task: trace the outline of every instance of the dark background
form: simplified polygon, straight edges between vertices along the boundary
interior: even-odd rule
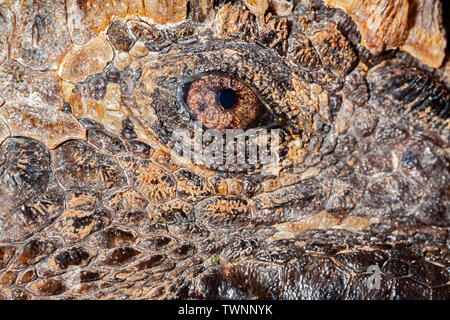
[[[447,39],[448,39],[450,31],[450,1],[448,0],[441,0],[443,7],[443,19],[445,27],[447,31]],[[449,44],[447,44],[447,52],[449,48]]]
[[[447,30],[447,32],[449,32],[450,20],[449,15],[450,17],[450,1],[446,0],[441,0],[441,1],[443,5],[443,10],[444,14],[443,19],[445,20],[443,20]]]
[[[448,40],[449,39],[450,29],[450,0],[441,0],[441,2],[443,6],[443,20],[446,31],[447,42],[446,53],[446,57],[444,61],[445,63],[445,60],[449,59],[450,51],[450,44]]]

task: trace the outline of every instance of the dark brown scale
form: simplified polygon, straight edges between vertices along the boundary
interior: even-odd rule
[[[410,250],[358,250],[351,252],[333,254],[328,253],[333,259],[322,258],[316,254],[311,256],[304,254],[294,262],[290,259],[274,261],[270,264],[249,263],[222,267],[205,274],[200,285],[202,297],[207,298],[222,299],[226,298],[243,299],[250,297],[264,299],[282,296],[286,299],[310,299],[314,297],[318,299],[362,299],[363,297],[373,299],[402,299],[421,296],[426,299],[431,290],[430,286],[437,288],[436,295],[442,294],[448,280],[444,274],[443,269],[424,262],[416,262],[417,258]],[[369,285],[370,277],[369,266],[378,265],[380,272],[380,287],[374,291]],[[427,273],[427,284],[419,279]],[[410,270],[411,266],[417,265],[418,270]],[[389,259],[389,257],[398,257],[400,253],[402,260],[395,258]],[[350,271],[356,274],[350,277]],[[263,254],[268,252],[265,247]],[[408,283],[411,288],[405,288]],[[287,275],[282,279],[281,274]]]
[[[2,205],[0,218],[2,218],[11,211],[26,203],[33,203],[35,199],[45,192],[50,176],[50,154],[44,145],[35,140],[24,138],[11,138],[0,147],[0,201]]]
[[[106,257],[102,262],[102,264],[109,266],[113,266],[122,264],[128,262],[136,256],[140,254],[140,252],[130,247],[122,247],[124,248],[119,248],[115,249],[106,256]]]
[[[137,156],[141,158],[150,158],[152,150],[152,148],[148,145],[141,141],[135,140],[129,140],[131,141],[127,141],[126,146],[127,144],[128,149],[132,154]]]
[[[379,143],[386,146],[394,146],[403,141],[410,136],[406,129],[399,126],[391,119],[388,119],[382,116],[379,120],[377,127],[374,133],[375,140]]]
[[[103,208],[95,208],[97,209],[86,211],[70,210],[66,211],[64,216],[56,222],[51,231],[56,235],[63,235],[68,243],[76,243],[80,242],[90,235],[106,227],[111,221],[111,214]]]
[[[248,223],[247,210],[247,202],[245,199],[221,197],[209,198],[198,203],[194,208],[197,219],[213,226],[222,226],[226,225],[238,227],[242,227]]]
[[[21,289],[15,289],[11,290],[11,298],[15,300],[30,300],[32,296],[25,291]],[[6,297],[5,298],[6,300]]]
[[[376,174],[393,171],[393,167],[391,155],[389,151],[379,150],[375,150],[367,154],[362,157],[356,167],[357,172],[368,176],[372,176]]]
[[[356,105],[361,106],[367,102],[369,98],[369,90],[365,78],[366,74],[361,68],[356,67],[351,73],[346,76],[343,88],[343,92],[344,96]]]
[[[320,59],[318,54],[306,36],[302,33],[295,33],[291,35],[292,44],[290,47],[289,53],[291,60],[299,66],[308,70],[317,70],[321,65]]]
[[[128,24],[133,36],[139,40],[144,41],[146,46],[149,51],[158,51],[169,45],[169,43],[167,40],[167,36],[164,31],[160,30],[154,26],[149,25],[141,22],[135,21],[129,21]]]
[[[359,273],[366,272],[371,265],[375,265],[381,268],[381,267],[387,259],[386,255],[381,251],[376,250],[372,251],[362,251],[343,253],[335,255],[334,258],[338,263],[352,271]]]
[[[82,271],[80,274],[80,279],[81,283],[83,283],[95,281],[100,280],[102,276],[101,275],[99,272],[87,271]]]
[[[4,229],[0,236],[3,241],[15,241],[28,239],[41,230],[52,223],[63,211],[64,202],[62,190],[58,187],[53,182],[39,199],[33,203],[24,205],[8,214],[3,220],[3,227]],[[22,221],[22,223],[18,225],[17,221]]]
[[[133,40],[127,29],[127,25],[123,22],[119,20],[115,20],[110,23],[107,33],[108,39],[114,47],[118,50],[125,51],[129,51],[133,43]]]
[[[257,254],[255,257],[257,260],[265,262],[280,263],[285,263],[294,258],[298,257],[299,254],[298,251],[292,250],[284,250],[280,249],[280,250],[264,252]]]
[[[332,244],[328,242],[323,242],[319,241],[313,241],[306,243],[306,244],[303,248],[305,252],[311,254],[316,253],[324,255],[332,255],[340,251],[341,250],[345,249],[345,245],[343,244],[335,243],[337,244]]]
[[[214,269],[209,271],[201,280],[199,287],[200,298],[215,299],[249,299],[253,298],[270,299],[280,296],[280,288],[271,286],[270,281],[277,280],[281,280],[281,268],[277,266],[266,266],[262,265],[257,269],[253,266],[244,266],[238,265],[230,270],[226,270]],[[243,285],[235,285],[240,283]]]
[[[64,282],[57,278],[53,279],[40,279],[28,285],[27,288],[32,292],[39,296],[51,296],[58,295],[62,293],[67,290],[67,288],[64,283]]]
[[[191,223],[195,221],[195,218],[192,211],[193,210],[191,206],[184,203],[177,204],[173,204],[163,205],[158,208],[158,216],[162,218],[165,222],[169,224],[178,223]]]
[[[350,212],[353,209],[363,196],[367,183],[366,179],[357,175],[351,175],[347,178],[343,179],[335,179],[330,194],[329,198],[325,206],[325,210],[332,213],[337,214],[342,214]]]
[[[376,127],[378,122],[378,117],[375,112],[368,108],[361,107],[363,108],[358,108],[355,112],[352,117],[351,124],[356,134],[361,137],[366,137],[372,134]]]
[[[105,77],[101,74],[97,74],[95,75],[89,76],[86,80],[78,83],[75,88],[75,93],[79,93],[81,96],[95,100],[102,100],[106,94],[107,84]]]
[[[177,195],[180,199],[184,199],[193,201],[197,201],[204,198],[208,197],[212,195],[212,191],[205,178],[199,176],[194,173],[187,170],[182,169],[175,173],[175,177],[178,182]],[[195,194],[194,196],[191,194]]]
[[[443,271],[441,267],[435,265],[424,261],[415,261],[410,264],[410,270],[411,278],[416,281],[424,284],[430,286],[434,287],[446,284],[449,280],[448,275]]]
[[[415,282],[408,278],[400,279],[395,281],[393,292],[393,300],[402,300],[419,299],[424,300],[428,298],[430,294],[430,289],[416,282]]]
[[[414,218],[421,223],[428,225],[447,226],[449,217],[448,207],[445,202],[445,189],[442,190],[428,194],[422,199],[421,203],[418,208],[414,212]]]
[[[174,249],[172,252],[176,257],[180,258],[184,258],[185,256],[192,255],[195,249],[195,247],[189,244],[184,244]]]
[[[0,248],[0,270],[5,268],[8,263],[14,254],[15,252],[15,248],[11,246],[3,246],[1,247]]]
[[[137,71],[139,70],[134,70],[130,67],[128,67],[120,72],[120,77],[118,81],[119,86],[121,91],[122,96],[131,96],[136,86],[136,82],[139,78],[141,74]]]
[[[104,72],[105,77],[108,82],[117,83],[119,82],[121,75],[121,71],[117,69],[114,65],[115,64],[111,62],[105,67]]]
[[[139,270],[141,270],[150,269],[159,265],[162,263],[163,263],[166,258],[164,255],[156,254],[149,257],[149,258],[141,262],[137,263],[135,267]]]
[[[402,113],[406,116],[411,115],[420,118],[429,114],[432,118],[426,120],[428,124],[422,123],[425,125],[438,126],[450,117],[450,94],[446,88],[425,72],[417,68],[408,65],[404,65],[400,62],[395,60],[391,60],[380,65],[370,71],[368,75],[368,81],[370,84],[375,103],[392,109],[391,113]],[[417,123],[421,124],[419,118]],[[429,112],[426,108],[430,108]]]
[[[401,277],[405,276],[409,274],[409,264],[401,260],[395,259],[390,259],[384,263],[382,270],[382,272],[393,277]]]
[[[310,297],[314,299],[330,299],[332,300],[339,299],[350,281],[350,277],[332,262],[331,260],[308,256],[303,256],[296,261],[287,265],[286,270],[286,274],[287,280],[282,297],[286,299],[304,299]]]
[[[92,144],[101,150],[110,154],[115,155],[126,152],[126,148],[121,140],[103,131],[94,129],[92,130],[88,130],[88,142]]]
[[[288,49],[288,39],[290,31],[290,22],[285,18],[278,17],[273,15],[270,13],[264,18],[265,22],[259,29],[259,39],[267,45],[267,47],[271,48],[277,51],[280,56],[284,56]]]
[[[448,300],[448,294],[450,290],[450,285],[446,285],[436,288],[432,288],[431,292],[430,299],[437,300]]]
[[[16,282],[17,285],[22,285],[30,282],[36,279],[37,276],[33,268],[29,270],[24,271],[20,274],[19,274],[17,279]]]
[[[392,287],[395,280],[387,276],[383,275],[380,276],[381,281],[379,289],[369,289],[367,284],[370,280],[371,274],[359,274],[352,277],[345,296],[343,297],[348,300],[387,300],[391,299],[392,293]]]
[[[84,264],[89,260],[90,256],[90,254],[81,248],[75,247],[68,250],[58,253],[54,258],[56,263],[59,268],[64,270],[68,268],[70,266],[74,265],[76,266]]]
[[[17,262],[16,263],[20,266],[25,266],[32,265],[44,257],[48,256],[56,250],[59,244],[55,241],[44,241],[32,240],[24,245],[17,258]]]
[[[131,244],[135,242],[136,238],[132,233],[115,227],[107,229],[96,234],[95,238],[93,240],[95,246],[109,249],[121,246],[128,244]]]
[[[196,36],[195,31],[196,31],[194,26],[193,26],[189,23],[183,23],[167,31],[167,35],[171,42],[175,43],[179,42],[188,41],[192,38]]]
[[[213,0],[193,0],[191,1],[190,2],[190,11],[189,13],[192,18],[193,21],[200,22],[204,22],[206,19],[211,17],[214,10],[215,1]]]
[[[85,142],[77,141],[69,141],[60,147],[55,154],[55,165],[60,168],[56,172],[57,180],[67,189],[75,189],[84,188],[98,190],[115,188],[126,185],[126,179],[121,169],[115,161],[109,156],[99,153],[92,147]]]
[[[449,168],[450,164],[447,161],[443,160],[436,156],[437,151],[434,145],[428,141],[422,141],[414,139],[410,139],[403,147],[400,154],[400,163],[402,172],[422,187],[423,186],[430,184],[433,188],[440,189],[446,188],[450,180],[449,173]]]
[[[122,126],[121,137],[127,140],[133,140],[137,138],[137,134],[135,133],[134,128],[132,121],[128,118],[124,119],[126,120],[122,120]]]
[[[158,236],[160,237],[156,237],[145,240],[145,241],[140,245],[148,249],[155,250],[161,249],[162,248],[166,246],[172,242],[172,239],[168,237],[162,236]]]
[[[307,36],[316,50],[320,58],[323,68],[329,72],[337,76],[340,75],[344,75],[350,73],[357,64],[357,58],[352,47],[346,38],[337,30],[331,27],[324,26],[307,32]]]
[[[102,124],[95,120],[88,118],[83,118],[79,120],[80,124],[82,124],[85,128],[90,129],[96,129],[103,130],[104,128],[104,126]]]

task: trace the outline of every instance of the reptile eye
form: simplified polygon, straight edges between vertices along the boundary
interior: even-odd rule
[[[224,133],[228,129],[241,129],[245,130],[254,127],[268,125],[273,118],[263,104],[254,90],[240,80],[226,75],[212,74],[205,75],[183,85],[183,99],[188,111],[194,119],[201,122],[207,129],[216,129]]]

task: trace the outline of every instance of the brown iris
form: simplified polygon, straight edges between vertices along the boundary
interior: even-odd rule
[[[220,130],[223,134],[228,129],[248,129],[256,124],[260,117],[262,108],[261,103],[257,95],[244,83],[234,78],[224,75],[207,75],[185,85],[184,90],[184,100],[188,106],[192,115],[206,127],[210,129],[215,129]]]

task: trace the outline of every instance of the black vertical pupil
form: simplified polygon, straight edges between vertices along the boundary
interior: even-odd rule
[[[230,89],[226,89],[222,91],[221,91],[219,95],[219,101],[221,105],[224,109],[230,109],[235,105],[236,101],[236,93],[234,90]]]

